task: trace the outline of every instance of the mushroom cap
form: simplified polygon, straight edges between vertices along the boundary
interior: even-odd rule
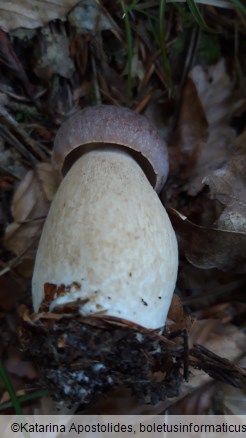
[[[154,125],[144,116],[136,113],[128,108],[106,105],[101,105],[93,107],[87,107],[78,112],[61,125],[57,133],[55,140],[52,160],[54,168],[62,175],[65,160],[77,147],[79,152],[78,156],[88,151],[88,145],[92,148],[94,143],[100,146],[107,144],[115,145],[128,149],[128,153],[131,153],[138,162],[145,172],[150,182],[157,192],[161,190],[167,178],[168,170],[168,155],[166,143],[160,136]]]
[[[52,204],[44,226],[37,253],[32,284],[33,304],[35,312],[39,311],[42,301],[45,297],[45,287],[47,283],[58,286],[50,308],[51,311],[60,305],[78,300],[88,301],[81,305],[81,315],[88,315],[103,311],[108,315],[130,320],[148,328],[158,328],[164,326],[176,282],[178,263],[177,244],[175,234],[167,214],[156,193],[149,183],[143,171],[131,156],[115,149],[104,151],[98,149],[82,155],[67,173],[58,190]]]

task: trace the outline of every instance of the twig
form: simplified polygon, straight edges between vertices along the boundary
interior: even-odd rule
[[[0,106],[0,119],[1,121],[2,119],[9,129],[10,128],[13,133],[22,140],[23,143],[30,149],[31,153],[39,159],[43,161],[47,160],[47,156],[46,154],[43,150],[43,146],[32,139],[19,125],[15,120],[9,113],[1,104]]]

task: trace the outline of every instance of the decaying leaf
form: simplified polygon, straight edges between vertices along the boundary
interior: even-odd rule
[[[208,233],[212,240],[211,245],[206,239],[204,248],[197,245],[198,256],[193,257],[188,234],[187,241],[186,254],[194,266],[205,268],[217,267],[225,270],[235,266],[235,272],[241,272],[237,260],[231,261],[230,246],[237,247],[236,253],[240,253],[244,247],[244,234],[241,243],[236,243],[241,239],[229,233],[224,235],[224,231],[245,232],[246,228],[245,185],[245,134],[241,135],[235,142],[236,132],[230,124],[234,115],[244,107],[245,97],[239,97],[235,90],[235,85],[226,72],[225,62],[222,58],[217,64],[206,69],[200,66],[195,67],[190,73],[193,82],[188,81],[184,90],[184,94],[177,128],[172,139],[170,150],[171,177],[161,196],[164,201],[198,223],[215,229]],[[202,105],[208,124],[208,138],[205,142],[204,127],[199,109]],[[208,198],[206,184],[210,189],[210,198],[218,200],[218,203]],[[187,227],[188,221],[185,225],[181,219],[181,228]],[[194,82],[197,92],[192,91],[192,83]],[[213,258],[216,252],[218,254],[217,261]],[[198,232],[199,242],[202,242],[201,236]],[[194,105],[194,111],[188,107]],[[221,236],[221,248],[218,240]],[[205,254],[201,255],[204,249]],[[197,93],[199,97],[195,98]]]
[[[36,168],[37,177],[41,185],[43,191],[48,201],[51,202],[53,199],[58,187],[59,182],[57,177],[54,173],[53,169],[49,163],[39,163]]]
[[[192,79],[188,78],[183,93],[178,123],[177,127],[174,131],[171,138],[169,151],[170,157],[170,175],[178,173],[181,178],[187,178],[193,170],[200,156],[202,148],[207,139],[207,128],[208,126],[205,114],[198,95],[196,88]]]
[[[193,223],[174,209],[168,209],[171,221],[175,230],[181,238],[181,245],[184,251],[186,257],[194,266],[205,269],[213,268],[217,268],[224,271],[228,270],[232,270],[236,273],[243,273],[246,269],[246,234],[242,232],[237,232],[200,226]]]
[[[57,74],[68,79],[71,77],[75,70],[74,62],[70,56],[69,51],[69,40],[65,32],[52,32],[49,26],[45,26],[40,31],[42,35],[37,46],[35,51],[36,61],[36,65],[34,70],[37,76],[47,81],[50,81],[53,75]]]
[[[97,31],[99,32],[105,30],[111,30],[112,28],[113,19],[105,14],[99,2],[95,2],[94,0],[85,0],[79,3],[68,15],[68,19],[71,25],[79,29],[83,33],[93,32]],[[115,28],[116,23],[114,23]]]
[[[172,300],[170,308],[168,314],[168,320],[173,323],[170,324],[172,330],[174,331],[183,330],[185,329],[189,331],[194,323],[194,319],[189,315],[185,314],[181,299],[175,294],[174,293]]]
[[[190,345],[199,344],[204,346],[218,355],[226,358],[230,360],[234,361],[240,357],[245,349],[246,336],[244,332],[234,325],[226,323],[222,324],[220,319],[214,319],[210,318],[208,319],[196,320],[189,334],[189,339]]]
[[[236,133],[230,125],[230,121],[235,111],[244,99],[235,99],[233,95],[234,85],[232,81],[227,74],[224,60],[222,59],[215,65],[207,68],[207,70],[200,66],[197,66],[191,71],[190,76],[195,84],[206,115],[208,123],[209,135],[208,139],[202,149],[200,157],[192,175],[187,185],[187,190],[190,195],[194,196],[202,189],[203,185],[202,181],[209,173],[222,167],[227,161],[229,157],[232,145],[236,137]]]
[[[6,248],[14,253],[18,256],[23,256],[23,258],[33,258],[35,254],[37,245],[41,232],[44,220],[48,211],[50,203],[58,186],[58,182],[50,163],[38,163],[34,170],[29,171],[19,185],[12,201],[12,213],[14,221],[7,227],[4,238],[4,243]]]
[[[221,407],[221,412],[227,415],[244,415],[246,411],[246,388],[238,389],[232,387],[221,383],[216,383],[216,392],[215,403]],[[246,355],[239,361],[239,365],[245,368],[246,364]]]
[[[79,0],[62,0],[64,1],[56,0],[22,0],[21,2],[18,0],[11,0],[11,2],[4,0],[0,0],[0,8],[1,12],[0,19],[0,28],[7,32],[21,27],[30,29],[34,29],[46,24],[50,21],[62,17],[77,4]]]
[[[246,232],[246,131],[238,137],[234,145],[231,158],[228,164],[204,178],[203,182],[209,186],[211,197],[220,201],[226,207],[218,219],[217,226],[224,229],[233,231]]]

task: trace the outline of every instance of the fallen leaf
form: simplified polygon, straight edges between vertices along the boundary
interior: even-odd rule
[[[0,28],[7,32],[21,27],[23,28],[34,29],[42,26],[48,23],[49,21],[60,18],[66,15],[68,11],[72,9],[80,0],[62,0],[64,1],[56,0],[22,0],[21,2],[18,0],[11,0],[11,2],[4,0],[0,0],[0,8],[1,12],[0,19]]]
[[[246,337],[245,333],[238,328],[232,324],[227,324],[229,323],[222,324],[221,320],[209,318],[210,319],[196,320],[189,334],[190,345],[199,344],[214,352],[215,354],[233,361],[240,357],[245,348],[245,343]]]
[[[246,405],[242,397],[243,393],[245,398],[245,391],[223,383],[215,382],[205,376],[207,383],[204,381],[204,377],[201,372],[197,371],[191,378],[193,382],[195,378],[199,380],[199,372],[201,381],[197,388],[177,404],[173,405],[173,411],[169,409],[169,414],[194,415],[205,415],[215,413],[224,412],[219,408],[224,404],[227,408],[231,408],[231,412],[227,411],[226,414],[244,414]],[[232,324],[221,324],[221,321],[217,319],[215,320],[210,318],[201,320],[195,322],[189,334],[189,340],[191,345],[198,343],[204,345],[210,350],[235,362],[241,356],[244,349],[245,341],[245,334]],[[245,365],[240,361],[239,366]]]
[[[203,146],[199,160],[189,181],[186,189],[191,196],[195,196],[203,187],[203,180],[209,173],[222,167],[228,160],[231,148],[236,136],[234,129],[229,125],[234,113],[238,107],[245,98],[241,99],[235,99],[233,94],[234,88],[234,84],[227,74],[224,59],[221,59],[216,65],[208,67],[206,70],[201,66],[195,66],[189,74],[196,86],[200,100],[203,106],[208,123],[208,140]]]
[[[231,386],[220,383],[216,383],[216,395],[215,399],[216,405],[221,407],[222,412],[227,415],[244,415],[246,411],[246,388],[238,389]],[[246,368],[246,355],[237,363],[242,367]]]
[[[222,405],[224,409],[224,413],[227,415],[245,415],[246,409],[246,390],[245,388],[241,389],[235,388],[228,385],[224,385],[220,384],[222,385],[217,387],[217,391],[221,391],[223,395],[223,400]]]
[[[75,71],[75,66],[69,52],[69,40],[67,35],[63,32],[53,31],[48,25],[40,30],[41,34],[38,42],[35,49],[36,64],[34,70],[37,76],[42,79],[48,82],[50,81],[53,75],[57,74],[68,79],[72,76]]]
[[[93,33],[102,31],[107,30],[112,30],[116,25],[113,21],[112,17],[105,14],[104,11],[99,2],[95,2],[94,0],[84,0],[70,12],[68,16],[68,20],[72,26],[77,28],[84,33],[93,32]],[[114,23],[114,27],[112,24]]]
[[[216,224],[218,228],[222,228],[226,230],[246,232],[246,131],[239,136],[235,142],[231,158],[228,164],[218,170],[213,172],[204,178],[203,182],[209,186],[210,190],[210,195],[213,199],[217,199],[226,207],[218,219]]]
[[[183,92],[180,111],[177,128],[173,131],[170,143],[169,153],[170,161],[170,174],[173,175],[178,173],[180,178],[187,178],[193,170],[200,156],[202,148],[207,139],[207,128],[208,126],[205,114],[198,95],[196,88],[192,79],[188,78],[185,86]]]
[[[51,202],[53,199],[58,187],[59,183],[58,179],[54,173],[54,171],[49,163],[43,162],[45,163],[40,163],[36,166],[37,178],[38,178],[45,195],[48,201]]]
[[[193,318],[185,313],[181,299],[175,294],[174,293],[172,300],[170,308],[168,314],[168,320],[173,323],[169,325],[172,331],[177,331],[186,329],[188,331],[190,330],[192,326],[194,321]]]
[[[4,243],[5,247],[23,259],[32,259],[35,255],[37,246],[43,225],[43,223],[48,211],[50,203],[58,186],[58,181],[50,164],[48,163],[38,163],[34,170],[29,171],[19,185],[13,198],[12,205],[12,213],[14,221],[6,229],[4,239]]]
[[[168,210],[172,224],[175,230],[181,238],[181,246],[188,261],[195,266],[203,269],[216,268],[220,269],[223,271],[232,270],[236,273],[243,273],[246,269],[246,234],[242,232],[236,232],[219,229],[200,226],[191,222],[177,211],[170,208]]]

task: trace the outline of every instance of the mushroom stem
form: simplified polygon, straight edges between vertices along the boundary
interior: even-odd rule
[[[38,311],[42,302],[45,298],[45,284],[50,283],[58,286],[49,310],[55,310],[58,306],[81,300],[80,312],[83,316],[100,312],[132,321],[145,327],[154,329],[164,326],[176,281],[178,262],[177,244],[175,235],[166,212],[157,195],[140,167],[128,153],[110,147],[106,149],[97,149],[86,153],[80,157],[68,172],[61,184],[50,209],[42,234],[36,258],[32,287],[34,311]]]

